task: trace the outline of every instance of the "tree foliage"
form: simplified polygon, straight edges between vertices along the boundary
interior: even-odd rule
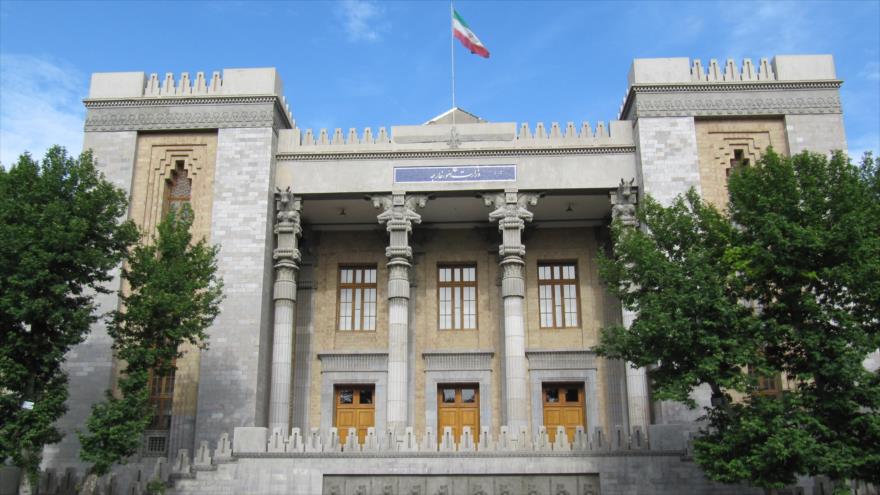
[[[171,209],[159,225],[151,243],[137,246],[133,251],[123,272],[123,278],[130,290],[120,296],[122,309],[113,313],[108,330],[114,342],[113,347],[118,357],[127,364],[119,382],[119,397],[109,393],[106,401],[95,405],[87,423],[88,431],[80,433],[82,460],[92,463],[92,473],[104,475],[111,467],[137,452],[142,442],[142,433],[152,420],[153,412],[149,404],[148,378],[151,372],[163,376],[175,372],[175,358],[181,358],[180,345],[187,343],[203,348],[208,344],[206,331],[218,313],[222,295],[222,280],[218,279],[216,259],[219,248],[207,244],[203,238],[194,244],[190,231],[193,221],[192,211],[187,204],[180,210]]]
[[[730,222],[715,209],[701,201],[692,189],[686,196],[677,198],[670,207],[664,207],[647,196],[637,210],[637,219],[651,231],[628,228],[618,223],[613,224],[614,258],[600,259],[601,276],[625,307],[642,311],[629,330],[619,325],[603,329],[600,352],[607,356],[622,358],[641,367],[661,363],[651,373],[654,397],[663,400],[674,400],[695,405],[689,394],[694,387],[707,382],[717,394],[723,389],[744,390],[749,380],[743,369],[758,360],[751,337],[757,322],[751,309],[740,304],[735,285],[740,282],[731,275],[731,262],[725,254],[735,234]]]
[[[706,411],[707,429],[695,445],[697,460],[712,479],[727,482],[745,481],[770,489],[793,483],[797,474],[826,475],[834,479],[880,480],[880,375],[863,367],[864,358],[880,346],[880,185],[876,162],[867,154],[861,167],[853,166],[842,153],[829,158],[805,152],[788,159],[769,151],[756,166],[737,169],[731,175],[729,212],[721,213],[701,201],[693,191],[666,208],[647,198],[638,210],[642,231],[614,226],[614,256],[602,262],[601,275],[627,308],[641,310],[630,330],[615,326],[603,330],[600,352],[607,356],[629,360],[639,366],[654,365],[651,376],[655,397],[689,402],[688,393],[703,382],[713,389],[713,405]],[[780,399],[757,395],[755,375],[770,376],[783,375],[791,386]]]
[[[134,224],[120,221],[126,213],[127,200],[124,192],[107,181],[96,169],[91,152],[84,152],[77,158],[69,157],[62,147],[52,147],[41,163],[24,154],[7,170],[0,168],[0,459],[9,459],[35,477],[44,445],[61,441],[62,435],[52,424],[66,412],[67,379],[62,367],[64,356],[73,346],[83,341],[92,323],[97,320],[95,294],[109,292],[102,284],[111,280],[111,271],[123,258],[127,249],[138,237]],[[32,410],[21,407],[26,402],[33,402]]]

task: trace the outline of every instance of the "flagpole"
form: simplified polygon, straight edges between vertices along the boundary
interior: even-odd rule
[[[453,1],[450,0],[450,43],[451,65],[451,78],[452,100],[452,113],[453,129],[455,125],[455,83],[454,40],[454,35],[452,26],[454,22],[454,12]]]

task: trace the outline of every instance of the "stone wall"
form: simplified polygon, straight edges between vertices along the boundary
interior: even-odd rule
[[[788,138],[789,148],[792,154],[796,154],[806,150],[824,154],[837,150],[847,151],[847,146],[842,113],[822,115],[786,115],[785,120],[786,131]],[[862,157],[852,157],[857,161]]]
[[[65,436],[60,443],[47,446],[44,451],[43,465],[62,469],[68,466],[80,466],[79,455],[80,443],[74,431],[82,428],[91,411],[92,404],[104,399],[105,392],[111,387],[114,365],[113,361],[112,340],[107,333],[105,321],[98,321],[92,328],[85,341],[75,347],[67,354],[64,369],[69,378],[68,389],[67,413],[56,423],[58,428]],[[99,169],[110,182],[128,192],[134,167],[137,132],[127,132],[85,133],[83,149],[92,149]],[[114,292],[120,288],[119,271],[114,269],[112,280],[105,286],[114,293],[108,294],[99,294],[96,298],[98,314],[118,309],[118,299]]]
[[[218,266],[225,285],[222,311],[209,330],[209,347],[201,356],[196,427],[196,441],[209,439],[236,426],[266,424],[270,355],[272,247],[271,233],[273,212],[271,185],[273,180],[276,136],[272,128],[219,129],[213,197],[214,201],[211,225],[211,241],[221,246]]]
[[[635,125],[636,140],[638,144],[637,153],[640,189],[640,194],[649,194],[662,204],[667,205],[678,195],[686,193],[692,186],[700,193],[700,176],[695,126],[693,117],[664,117],[660,118],[640,118]]]

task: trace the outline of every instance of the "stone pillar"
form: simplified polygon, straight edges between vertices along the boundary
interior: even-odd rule
[[[278,190],[275,195],[277,216],[274,231],[277,237],[277,246],[273,253],[275,273],[275,280],[273,288],[274,314],[273,349],[271,375],[269,422],[270,431],[274,428],[280,428],[284,435],[290,434],[290,409],[293,345],[293,332],[295,321],[296,291],[296,277],[301,257],[298,247],[298,238],[301,234],[300,216],[301,210],[301,200],[294,197],[289,188],[284,191]]]
[[[632,363],[626,362],[626,384],[628,419],[630,429],[636,426],[641,427],[645,432],[649,421],[649,407],[646,369],[642,367],[634,367]],[[610,193],[610,199],[612,206],[612,220],[618,220],[627,228],[638,228],[638,222],[636,216],[636,210],[637,196],[631,191],[634,179],[627,183],[622,178],[617,190]],[[624,327],[629,329],[637,316],[637,312],[622,308],[622,322]]]
[[[504,313],[504,352],[505,387],[504,420],[510,431],[519,431],[521,427],[529,427],[530,406],[527,391],[527,367],[525,353],[525,338],[524,299],[525,294],[524,265],[525,246],[521,242],[521,235],[526,221],[531,221],[534,215],[526,209],[527,205],[536,205],[539,194],[527,193],[518,193],[516,189],[506,189],[504,193],[488,194],[483,196],[485,205],[494,209],[489,215],[490,220],[497,220],[502,236],[502,243],[499,247],[500,264],[502,272],[502,293]]]
[[[407,195],[402,192],[394,192],[390,195],[372,197],[374,207],[383,211],[376,217],[380,223],[385,223],[389,236],[389,244],[386,250],[388,277],[389,336],[387,409],[386,426],[388,430],[402,434],[407,425],[408,417],[407,384],[408,380],[408,362],[407,358],[410,287],[409,273],[411,268],[412,250],[408,242],[413,223],[421,223],[421,218],[414,209],[424,207],[428,198],[424,195]]]
[[[314,330],[314,296],[316,288],[314,278],[316,259],[306,254],[308,247],[303,254],[303,258],[298,274],[297,283],[296,322],[294,349],[294,359],[291,426],[300,428],[302,432],[308,432],[310,428],[309,421],[309,407],[312,364],[311,359]],[[307,232],[302,235],[311,241],[316,239]]]

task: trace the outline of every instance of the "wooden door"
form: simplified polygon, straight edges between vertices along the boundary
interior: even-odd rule
[[[479,419],[480,415],[479,406],[479,388],[477,384],[438,385],[438,424],[437,439],[441,438],[445,427],[451,427],[453,436],[456,442],[460,444],[460,436],[464,426],[470,426],[475,443],[479,437],[480,426]]]
[[[565,426],[569,441],[574,441],[575,427],[580,426],[585,427],[584,391],[583,384],[574,383],[543,384],[543,411],[544,425],[547,429],[549,438],[552,443],[555,439],[557,426]]]
[[[375,425],[374,385],[357,385],[355,386],[337,386],[335,390],[335,419],[334,424],[338,430],[340,442],[344,443],[347,437],[349,428],[356,428],[359,442],[363,445],[368,428]]]

